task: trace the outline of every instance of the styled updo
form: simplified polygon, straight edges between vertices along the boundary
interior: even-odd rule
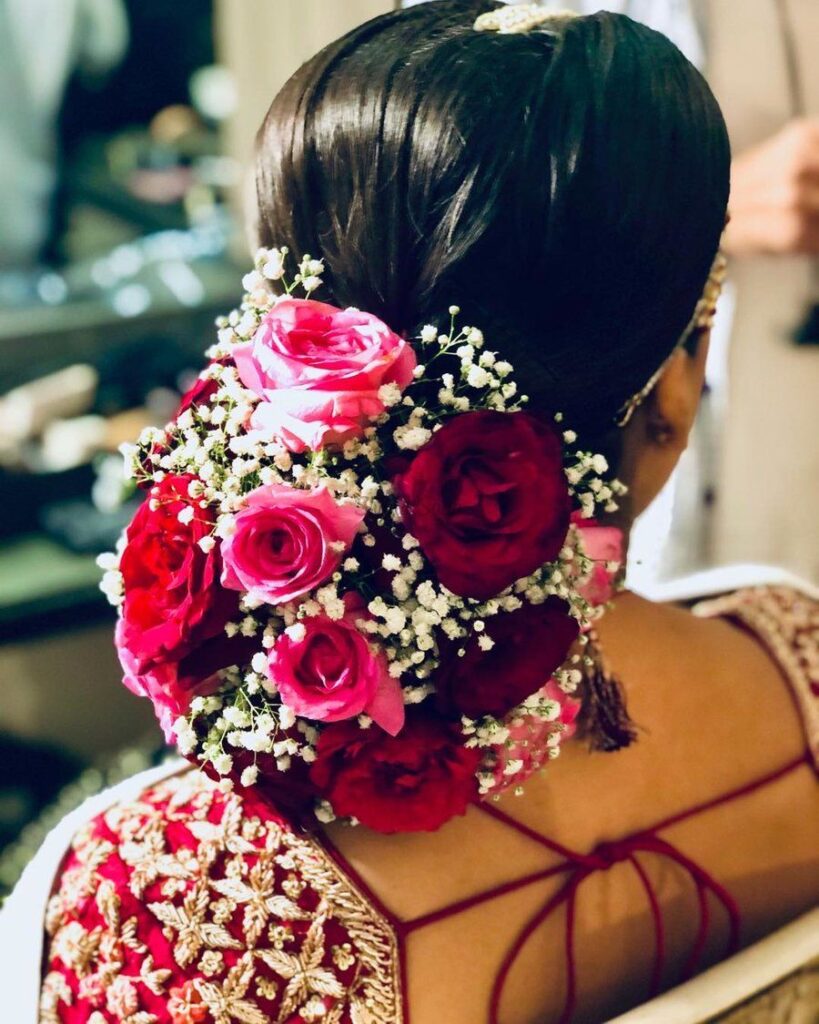
[[[365,309],[407,335],[429,322],[443,326],[449,304],[459,304],[464,321],[481,327],[489,345],[513,363],[535,409],[565,412],[568,423],[592,437],[604,434],[622,403],[645,383],[674,347],[701,293],[724,225],[729,185],[730,147],[722,114],[705,80],[666,37],[624,16],[602,13],[523,34],[501,35],[473,30],[475,17],[495,4],[440,0],[375,18],[324,49],[293,76],[275,99],[258,134],[258,230],[260,245],[284,245],[326,260],[324,300]]]

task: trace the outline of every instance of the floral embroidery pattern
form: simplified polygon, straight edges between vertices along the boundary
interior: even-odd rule
[[[401,1015],[396,939],[389,925],[377,914],[314,839],[296,834],[255,797],[225,793],[196,771],[172,778],[145,792],[136,802],[114,806],[77,835],[47,913],[47,970],[41,990],[40,1024],[65,1024],[79,1020],[97,1024],[399,1024]]]

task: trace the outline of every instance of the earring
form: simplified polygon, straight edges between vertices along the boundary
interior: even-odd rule
[[[647,420],[647,432],[652,443],[661,446],[666,446],[671,442],[674,436],[674,430],[666,420],[661,417],[653,416]]]
[[[629,714],[622,685],[607,667],[597,631],[592,627],[588,633],[583,666],[582,696],[583,700],[578,724],[581,736],[585,738],[592,750],[607,752],[616,751],[630,746],[637,739],[637,729]]]

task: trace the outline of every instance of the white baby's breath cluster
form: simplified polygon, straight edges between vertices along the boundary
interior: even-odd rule
[[[344,595],[353,592],[362,597],[364,611],[356,624],[387,657],[390,675],[401,684],[405,705],[419,704],[431,697],[441,638],[464,645],[473,640],[485,652],[494,646],[486,627],[494,616],[559,596],[584,629],[596,613],[577,590],[592,568],[573,526],[558,557],[488,601],[459,597],[440,585],[415,538],[403,526],[400,504],[382,467],[385,456],[416,453],[454,415],[476,410],[519,411],[528,401],[513,379],[513,366],[487,347],[477,327],[457,326],[459,307],[450,307],[447,327],[425,326],[414,343],[417,359],[413,380],[403,391],[395,384],[383,384],[378,395],[385,409],[358,438],[339,448],[293,454],[282,442],[250,427],[258,397],[244,386],[230,357],[234,345],[252,340],[266,312],[298,287],[309,297],[320,287],[324,264],[306,254],[292,280],[286,278],[287,249],[260,249],[253,270],[242,279],[246,293],[240,308],[217,321],[217,342],[208,352],[210,362],[199,378],[208,392],[163,429],[148,428],[124,453],[131,476],[148,491],[148,501],[157,502],[156,486],[169,474],[190,474],[189,505],[178,515],[184,523],[201,507],[214,522],[199,544],[207,552],[231,534],[249,493],[262,485],[282,484],[307,490],[323,484],[340,503],[350,503],[365,511],[356,545],[343,558],[332,578],[297,601],[272,607],[243,596],[238,615],[225,626],[226,635],[253,638],[259,645],[247,663],[220,672],[220,685],[212,695],[195,697],[187,714],[173,726],[181,752],[211,766],[226,780],[239,772],[242,785],[253,785],[263,762],[286,772],[296,759],[312,763],[322,724],[300,718],[282,701],[267,671],[269,653],[283,634],[297,641],[305,618],[321,613],[338,620],[345,614]],[[523,717],[547,724],[549,756],[556,756],[564,728],[557,720],[561,705],[535,694],[502,721],[489,717],[461,722],[466,745],[480,748],[484,756],[477,777],[482,794],[499,789],[499,777],[516,775],[517,761],[508,755],[511,725]],[[577,449],[574,432],[563,429],[566,483],[583,518],[614,510],[624,487],[606,476],[608,468],[603,456]],[[113,604],[121,604],[124,591],[119,566],[122,545],[116,553],[100,557],[104,590]],[[577,664],[568,664],[554,676],[563,693],[572,694],[581,679]],[[333,813],[326,803],[315,810],[322,821]],[[389,553],[380,553],[386,536],[393,537]]]

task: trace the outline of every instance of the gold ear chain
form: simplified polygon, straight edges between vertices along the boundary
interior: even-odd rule
[[[674,352],[688,340],[695,331],[710,330],[713,324],[717,302],[721,293],[726,274],[727,264],[726,258],[720,249],[715,258],[701,298],[698,302],[692,317],[674,348]],[[668,360],[665,360],[640,391],[627,400],[621,408],[614,420],[616,427],[625,427],[630,421],[634,413],[651,393],[665,370]]]

